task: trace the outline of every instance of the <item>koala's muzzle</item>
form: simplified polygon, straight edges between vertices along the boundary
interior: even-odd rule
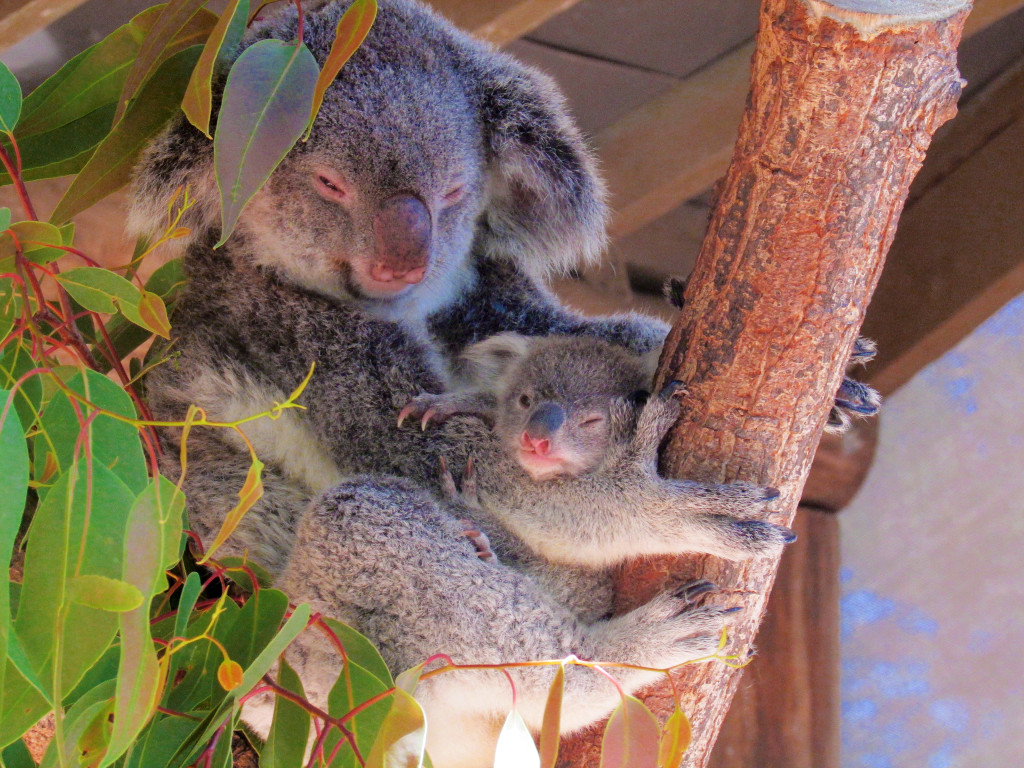
[[[375,260],[370,269],[370,277],[380,282],[400,281],[409,284],[415,284],[423,281],[429,261],[432,226],[430,211],[421,199],[411,194],[398,194],[384,201],[374,219],[373,225],[376,249]]]
[[[564,422],[566,414],[562,407],[554,403],[544,402],[531,415],[526,425],[520,441],[523,448],[545,456],[550,451],[550,442]]]

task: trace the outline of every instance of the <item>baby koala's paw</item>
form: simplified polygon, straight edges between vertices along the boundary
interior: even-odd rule
[[[743,520],[765,520],[769,514],[768,505],[781,495],[777,489],[744,481],[722,484],[710,484],[681,480],[665,480],[664,486],[669,492],[677,508],[695,512],[726,516]]]
[[[667,433],[677,421],[680,410],[679,397],[685,393],[685,388],[680,381],[672,381],[656,394],[649,397],[640,412],[633,441],[634,449],[640,459],[656,459],[659,446]]]
[[[762,555],[777,554],[788,544],[793,543],[797,537],[796,533],[788,528],[759,520],[738,520],[723,516],[711,516],[710,521],[715,528],[722,550],[719,554],[734,559],[745,559]]]

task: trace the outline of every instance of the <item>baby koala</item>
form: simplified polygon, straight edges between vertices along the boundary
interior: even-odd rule
[[[494,425],[495,440],[475,451],[474,493],[462,495],[471,506],[478,506],[477,517],[503,562],[508,550],[514,560],[524,557],[523,545],[541,561],[601,570],[636,556],[703,552],[737,560],[776,551],[796,538],[789,529],[764,521],[766,503],[778,496],[777,491],[748,483],[710,484],[662,478],[657,473],[658,446],[678,417],[677,382],[655,395],[646,394],[657,360],[652,356],[641,358],[599,339],[582,337],[529,337],[503,333],[468,347],[455,368],[460,385],[448,394],[420,394],[400,412],[399,421],[415,415],[424,427],[460,414],[473,414]]]

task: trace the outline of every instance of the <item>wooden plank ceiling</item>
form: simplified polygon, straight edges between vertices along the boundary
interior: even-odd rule
[[[751,0],[442,0],[430,2],[452,20],[549,72],[561,83],[583,129],[593,136],[612,194],[612,267],[588,279],[593,306],[605,308],[628,297],[627,270],[637,288],[655,288],[667,274],[687,274],[698,251],[707,215],[707,190],[726,168],[747,89],[758,3]],[[884,360],[901,360],[900,373],[879,374],[888,389],[903,381],[918,363],[959,339],[956,332],[933,335],[947,322],[955,329],[972,325],[956,312],[970,306],[969,316],[978,319],[1017,283],[1007,277],[1022,259],[1003,251],[975,254],[980,263],[968,276],[941,259],[952,259],[949,248],[933,248],[933,255],[903,255],[903,250],[918,252],[910,234],[898,238],[877,298],[870,311],[868,326],[881,340]],[[1014,77],[998,75],[1024,56],[1024,0],[976,0],[961,51],[961,64],[978,104],[938,136],[902,229],[932,233],[928,212],[944,194],[930,188],[959,182],[956,172],[975,153],[999,153],[988,145],[1017,118],[1012,108],[996,110],[993,104],[1020,104],[1024,99]],[[17,58],[41,47],[33,42],[45,33],[58,42],[58,53],[66,59],[146,4],[147,0],[90,0],[0,0],[0,59]],[[910,301],[907,295],[926,283],[931,296],[943,290],[942,275],[957,284],[956,301],[943,303],[944,311],[937,312],[923,289]],[[994,241],[968,228],[960,228],[962,244]],[[994,194],[1011,195],[1012,190],[989,184]],[[1021,227],[1001,235],[1021,239]],[[928,337],[927,354],[914,349]],[[9,46],[33,33],[37,34],[14,49]],[[986,193],[975,195],[981,205]]]

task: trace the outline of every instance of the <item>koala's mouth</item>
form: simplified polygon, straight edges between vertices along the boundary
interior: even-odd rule
[[[576,474],[577,468],[574,464],[563,456],[550,454],[543,455],[519,447],[517,455],[518,462],[531,478],[535,482],[559,476]]]
[[[355,298],[368,300],[387,301],[406,295],[416,288],[416,284],[409,284],[394,280],[390,281],[380,281],[373,279],[370,275],[354,269],[352,265],[347,262],[341,262],[340,269],[342,282],[347,293]]]

